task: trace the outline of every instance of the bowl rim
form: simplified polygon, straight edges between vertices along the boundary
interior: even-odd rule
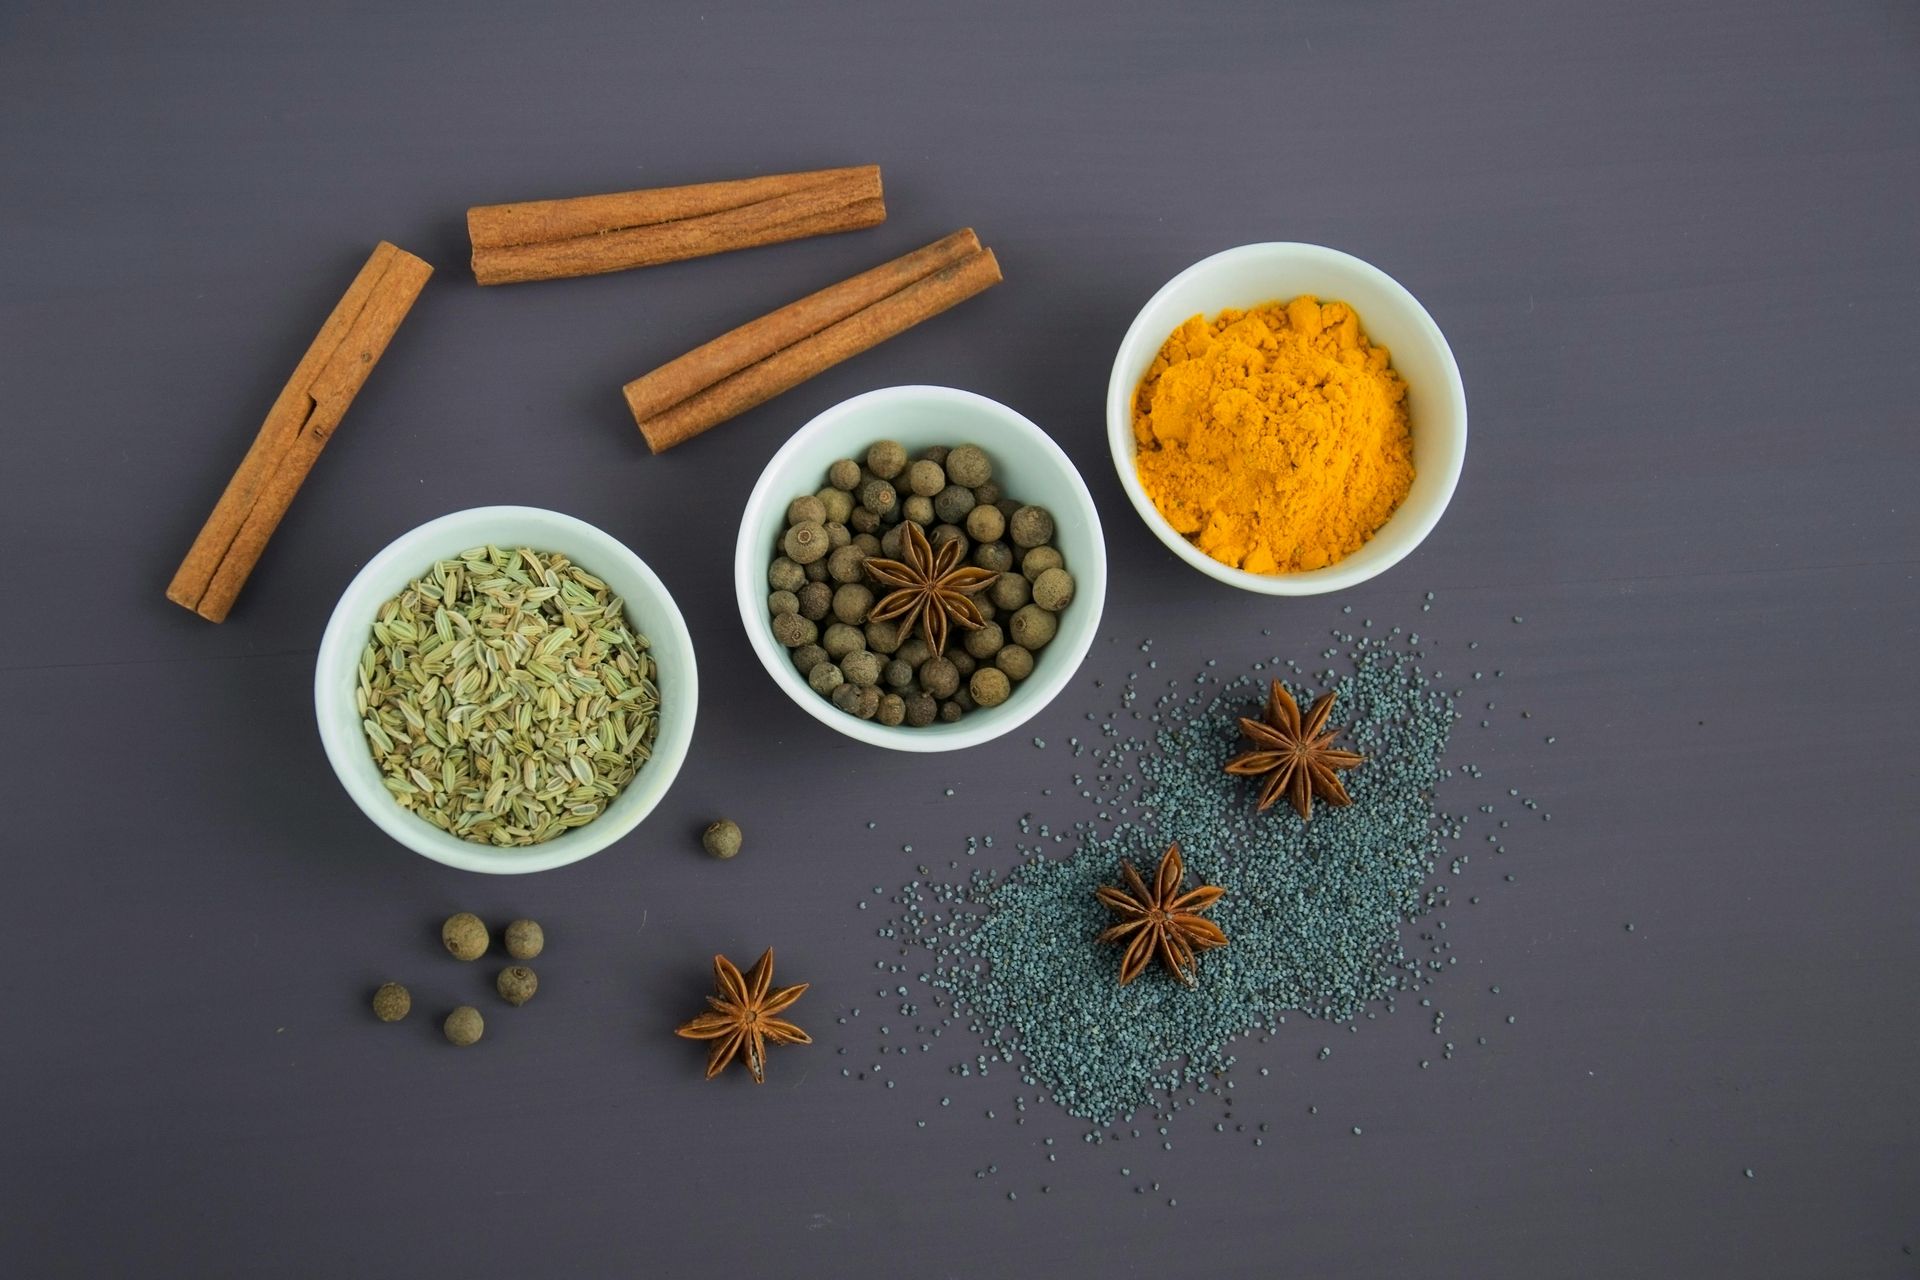
[[[526,874],[570,865],[594,855],[631,833],[665,798],[686,759],[698,710],[698,676],[694,646],[682,612],[663,582],[644,560],[613,535],[579,518],[545,508],[501,503],[451,512],[405,531],[368,559],[345,588],[329,616],[315,662],[314,697],[316,720],[324,752],[343,789],[366,817],[394,840],[421,856],[457,869],[492,874]],[[686,709],[659,727],[652,754],[635,781],[594,821],[539,845],[502,849],[471,842],[441,831],[392,802],[384,790],[369,795],[347,766],[368,754],[364,739],[342,727],[348,719],[337,714],[341,694],[337,672],[352,669],[371,623],[372,611],[392,593],[374,586],[403,564],[416,576],[429,553],[418,550],[425,543],[457,532],[468,547],[489,544],[486,528],[508,518],[547,525],[557,541],[553,548],[597,572],[610,561],[639,579],[649,593],[647,634],[655,649],[675,648],[674,699]],[[648,792],[630,792],[641,776],[648,776]],[[619,807],[631,793],[636,802]],[[631,609],[631,593],[621,593]]]
[[[1066,688],[1092,648],[1103,615],[1107,582],[1107,551],[1099,513],[1082,475],[1064,450],[1039,425],[1006,404],[978,393],[934,384],[904,384],[872,389],[831,405],[798,428],[767,462],[743,506],[734,559],[735,596],[749,645],[776,685],[810,717],[852,739],[893,750],[928,753],[963,749],[1001,737],[1025,723],[1051,703]],[[970,405],[1002,419],[1056,464],[1064,474],[1094,548],[1093,564],[1075,567],[1076,593],[1072,608],[1092,611],[1081,639],[1068,649],[1048,648],[1047,674],[1030,676],[1001,707],[1022,703],[1004,715],[976,712],[952,726],[892,727],[857,718],[837,709],[806,685],[765,623],[766,548],[749,538],[754,515],[772,501],[775,478],[787,462],[848,415],[872,405],[908,401]]]
[[[1121,484],[1136,512],[1157,538],[1181,559],[1208,576],[1239,589],[1274,596],[1318,595],[1354,586],[1387,571],[1416,549],[1434,528],[1449,505],[1463,470],[1468,424],[1464,386],[1454,354],[1441,329],[1417,298],[1384,270],[1350,253],[1309,242],[1265,241],[1234,246],[1198,260],[1168,280],[1141,306],[1120,344],[1111,367],[1106,400],[1107,433],[1110,453]],[[1353,555],[1321,569],[1286,574],[1260,575],[1213,559],[1173,528],[1143,489],[1132,461],[1136,451],[1132,426],[1132,400],[1137,380],[1126,376],[1142,342],[1153,336],[1146,332],[1149,315],[1190,278],[1242,260],[1266,259],[1278,255],[1336,263],[1367,277],[1403,304],[1410,321],[1441,358],[1445,386],[1421,389],[1424,396],[1440,394],[1461,425],[1456,439],[1437,456],[1420,461],[1423,473],[1437,466],[1441,490],[1418,514],[1397,510],[1375,535],[1375,541],[1394,530],[1389,554],[1366,566],[1353,566]]]

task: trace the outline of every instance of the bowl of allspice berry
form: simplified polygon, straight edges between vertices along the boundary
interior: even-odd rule
[[[773,679],[804,712],[849,737],[901,751],[942,751],[972,746],[1010,732],[1049,703],[1077,671],[1097,631],[1106,589],[1106,554],[1099,518],[1084,481],[1057,443],[1026,417],[986,397],[948,387],[899,385],[842,401],[807,423],[772,457],[748,499],[734,558],[737,601],[751,646]]]

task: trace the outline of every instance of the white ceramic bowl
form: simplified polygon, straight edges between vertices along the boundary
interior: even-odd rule
[[[1467,433],[1467,402],[1457,365],[1441,330],[1411,293],[1379,269],[1351,255],[1309,243],[1255,243],[1220,252],[1187,268],[1159,290],[1138,314],[1123,340],[1111,372],[1106,405],[1109,444],[1121,483],[1144,522],[1176,555],[1209,576],[1242,589],[1272,595],[1309,595],[1339,590],[1378,575],[1410,553],[1436,525],[1454,492],[1463,464]],[[1134,464],[1133,401],[1138,385],[1167,337],[1190,317],[1291,299],[1304,293],[1353,306],[1368,337],[1390,350],[1393,366],[1407,383],[1416,476],[1407,498],[1369,542],[1345,558],[1322,569],[1286,574],[1257,574],[1214,560],[1172,527],[1143,490]]]
[[[373,557],[349,584],[330,618],[320,646],[315,679],[315,701],[320,735],[329,760],[351,798],[378,827],[411,850],[450,866],[478,872],[512,874],[551,869],[585,859],[632,831],[663,798],[687,755],[697,708],[698,682],[692,643],[683,617],[661,581],[639,557],[611,535],[574,517],[532,507],[490,506],[451,513],[405,533]],[[524,848],[498,848],[457,838],[403,809],[385,789],[362,729],[355,699],[358,664],[379,606],[438,561],[483,544],[562,553],[602,580],[624,601],[632,626],[648,637],[656,662],[661,704],[652,756],[598,818],[551,840]]]
[[[1068,683],[1090,648],[1101,616],[1107,581],[1106,551],[1098,514],[1082,478],[1062,450],[1036,425],[1012,409],[980,395],[938,386],[897,386],[859,395],[828,409],[799,429],[769,462],[747,501],[734,558],[737,599],[749,642],[774,681],[806,712],[832,729],[862,741],[904,751],[945,751],[971,746],[1005,734],[1036,714]],[[869,445],[884,438],[901,442],[912,456],[928,446],[975,443],[986,451],[1008,496],[1049,509],[1056,523],[1055,542],[1075,580],[1075,598],[1060,615],[1057,636],[1037,653],[1034,671],[1001,706],[975,709],[954,723],[891,727],[845,714],[812,690],[770,628],[767,572],[792,499],[822,488],[828,468],[837,458],[863,457]]]

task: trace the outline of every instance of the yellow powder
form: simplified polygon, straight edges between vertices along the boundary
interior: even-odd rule
[[[1304,296],[1246,311],[1225,311],[1210,322],[1196,314],[1171,335],[1144,376],[1135,398],[1134,421],[1139,479],[1161,513],[1207,555],[1226,564],[1265,574],[1321,569],[1358,549],[1385,523],[1408,493],[1414,475],[1405,383],[1390,366],[1390,352],[1369,342],[1350,306]]]

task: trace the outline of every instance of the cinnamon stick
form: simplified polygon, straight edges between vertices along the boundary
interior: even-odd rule
[[[274,402],[252,444],[169,585],[167,598],[216,623],[224,620],[307,474],[418,296],[432,270],[427,262],[382,240],[354,279]]]
[[[727,377],[952,264],[981,251],[973,229],[961,229],[936,242],[818,292],[735,329],[627,384],[623,390],[634,418],[642,424]]]
[[[980,247],[972,231],[966,228],[940,241],[823,290],[728,333],[625,386],[627,403],[652,453],[664,452],[998,283],[1003,278],[993,251]]]
[[[876,225],[885,219],[880,168],[870,165],[584,197],[475,207],[467,211],[473,271],[480,284],[499,284],[604,273]]]

